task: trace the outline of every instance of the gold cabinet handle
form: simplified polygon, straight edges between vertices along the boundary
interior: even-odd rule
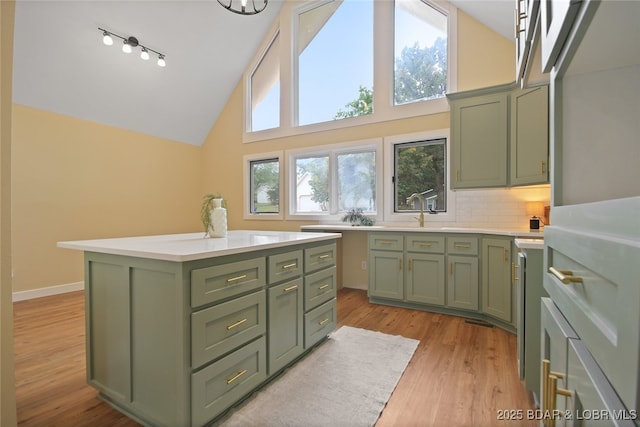
[[[244,323],[249,319],[245,318],[243,319],[238,321],[234,323],[227,326],[227,330],[230,330],[234,328],[239,326]]]
[[[231,278],[227,279],[226,282],[227,283],[233,283],[233,282],[247,278],[247,276],[245,273],[244,275],[238,276]]]
[[[329,287],[329,284],[325,284],[327,283],[324,284],[318,287],[318,290],[323,290]]]
[[[573,276],[573,272],[568,270],[559,270],[553,267],[549,267],[549,272],[555,276],[560,281],[565,284],[576,283],[582,283],[583,281],[582,277]]]
[[[519,267],[520,266],[512,262],[512,281],[514,282],[519,280],[519,279],[516,274],[516,272]]]
[[[540,168],[541,174],[545,174],[546,173],[545,168],[546,165],[544,161],[541,161],[540,164]]]
[[[419,245],[421,247],[432,247],[432,243],[428,242],[420,242]]]
[[[282,270],[283,268],[284,270],[297,267],[297,262],[295,263],[287,264],[282,266]]]
[[[245,369],[243,370],[238,372],[232,377],[227,379],[226,382],[228,385],[232,383],[247,373],[247,370]]]
[[[331,256],[328,254],[325,254],[318,256],[318,259],[322,260],[323,259],[329,258]]]
[[[571,396],[571,391],[562,388],[558,388],[557,383],[558,379],[564,378],[564,374],[550,370],[550,361],[547,359],[542,359],[542,395],[541,402],[543,413],[553,412],[555,410],[556,402],[556,395]],[[552,418],[543,420],[543,424],[548,427],[555,427],[555,419]]]
[[[286,293],[297,289],[298,287],[298,285],[295,285],[288,287],[283,290],[283,293]]]
[[[455,243],[454,246],[455,248],[470,249],[470,244]]]
[[[387,240],[384,240],[376,242],[381,245],[390,245],[395,242],[393,241]]]
[[[318,322],[318,325],[322,326],[323,325],[326,323],[331,319],[328,318],[326,318]]]

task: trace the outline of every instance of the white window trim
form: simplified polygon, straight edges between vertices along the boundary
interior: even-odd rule
[[[284,202],[287,190],[285,187],[284,151],[274,151],[267,153],[251,154],[243,156],[243,186],[244,190],[243,203],[243,218],[246,220],[283,220],[285,211]],[[271,159],[278,159],[279,165],[279,187],[280,191],[279,200],[279,213],[255,213],[251,212],[251,199],[252,195],[251,182],[251,162]]]
[[[341,223],[345,212],[338,212],[336,208],[338,204],[337,186],[336,181],[335,156],[339,154],[369,150],[374,150],[376,154],[376,200],[375,204],[376,214],[366,214],[378,220],[382,219],[383,202],[382,198],[383,174],[383,151],[382,147],[383,141],[382,137],[363,140],[353,141],[337,144],[318,146],[308,148],[285,150],[287,169],[286,173],[287,177],[288,208],[285,218],[289,220],[315,220],[327,223],[332,222]],[[295,160],[300,157],[323,156],[329,156],[330,211],[326,213],[300,213],[295,211],[296,205],[296,173]]]
[[[420,116],[448,112],[450,108],[446,98],[415,102],[396,106],[393,101],[393,5],[393,1],[374,1],[374,87],[378,88],[374,96],[374,112],[369,115],[300,126],[294,126],[295,99],[294,94],[297,83],[297,75],[294,69],[293,47],[294,23],[295,18],[300,11],[313,6],[306,2],[285,2],[280,15],[244,75],[244,114],[243,143],[248,143],[284,137],[293,136]],[[251,73],[258,64],[278,31],[280,36],[281,56],[280,79],[280,98],[281,102],[280,127],[253,132],[247,131],[251,113],[249,88]],[[447,46],[448,50],[448,92],[457,92],[457,26],[458,16],[456,7],[444,0],[429,0],[430,4],[448,16]]]
[[[425,223],[448,222],[454,222],[456,218],[455,211],[455,192],[452,191],[450,184],[449,176],[451,144],[450,133],[450,129],[442,129],[437,130],[390,136],[384,138],[384,167],[383,171],[384,177],[384,206],[383,221],[386,223],[393,223],[395,224],[404,223],[411,226],[416,226],[416,212],[395,212],[394,191],[394,186],[392,179],[394,172],[394,145],[404,143],[414,142],[435,139],[446,138],[446,169],[447,175],[445,176],[447,192],[447,211],[434,214],[425,213]]]

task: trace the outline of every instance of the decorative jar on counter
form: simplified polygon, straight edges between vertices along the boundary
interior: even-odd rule
[[[210,224],[208,233],[210,237],[226,237],[227,233],[227,211],[222,205],[222,198],[217,198],[213,200],[214,207],[210,212]]]

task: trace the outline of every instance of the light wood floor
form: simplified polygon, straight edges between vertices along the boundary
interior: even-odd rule
[[[338,323],[418,339],[420,344],[377,423],[377,427],[398,426],[512,426],[514,422],[497,420],[498,411],[512,409],[532,410],[533,404],[530,396],[518,380],[516,369],[516,336],[500,329],[470,324],[457,317],[369,304],[365,291],[342,289],[338,295]],[[97,392],[86,384],[85,371],[84,297],[82,291],[14,303],[15,371],[19,426],[101,427],[106,426],[140,426],[95,397]],[[537,422],[524,420],[520,426],[536,426]]]

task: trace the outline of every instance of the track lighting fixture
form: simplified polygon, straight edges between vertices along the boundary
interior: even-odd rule
[[[125,53],[131,53],[135,47],[140,47],[141,49],[140,58],[147,61],[150,57],[149,51],[158,55],[157,65],[161,67],[166,67],[165,55],[148,47],[141,45],[136,37],[131,36],[127,37],[124,37],[99,27],[97,28],[102,31],[104,44],[109,46],[113,45],[113,40],[112,36],[120,39],[123,41],[122,50]]]
[[[218,0],[218,3],[226,9],[232,12],[243,15],[254,15],[263,11],[267,7],[268,0]],[[247,4],[249,2],[251,3],[251,7],[247,10]]]

